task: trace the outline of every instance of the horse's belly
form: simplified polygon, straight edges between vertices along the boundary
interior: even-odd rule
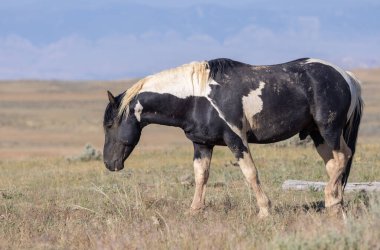
[[[259,112],[252,114],[244,110],[245,115],[250,128],[248,134],[248,141],[254,143],[267,143],[279,141],[287,139],[298,133],[312,122],[312,117],[310,113],[309,105],[305,99],[301,97],[292,95],[292,97],[272,98],[265,100],[265,97],[262,103],[258,103],[261,107]]]
[[[294,129],[289,131],[281,130],[276,130],[278,129],[272,127],[271,129],[259,129],[248,131],[248,142],[251,143],[260,143],[264,144],[267,143],[271,143],[280,141],[285,140],[293,136],[299,132],[301,130]]]

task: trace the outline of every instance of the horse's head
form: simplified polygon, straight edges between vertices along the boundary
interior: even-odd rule
[[[131,153],[138,142],[141,134],[141,127],[134,114],[130,114],[129,108],[126,108],[122,115],[119,115],[119,111],[120,105],[123,95],[115,97],[108,91],[109,104],[107,106],[105,111],[103,124],[105,133],[105,140],[103,154],[105,166],[111,171],[117,171],[124,168],[124,162]]]

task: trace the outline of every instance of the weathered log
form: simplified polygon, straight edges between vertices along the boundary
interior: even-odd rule
[[[282,188],[284,190],[305,190],[320,191],[324,190],[325,187],[327,183],[325,182],[315,182],[311,181],[295,180],[287,180],[283,183]],[[362,190],[369,191],[380,191],[380,182],[359,182],[355,183],[347,183],[346,187],[345,188],[345,192],[358,191]]]

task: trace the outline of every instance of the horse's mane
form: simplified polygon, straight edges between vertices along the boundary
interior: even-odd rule
[[[218,58],[220,59],[216,59],[208,61],[208,64],[210,71],[209,77],[213,79],[214,79],[218,76],[216,75],[222,75],[237,67],[246,65],[248,65],[243,63],[229,59],[225,58]]]
[[[124,111],[128,106],[131,101],[140,91],[149,77],[147,77],[140,80],[133,85],[126,91],[125,91],[119,107],[119,113],[118,111],[119,118],[123,113]]]
[[[193,90],[195,84],[198,84],[201,90],[204,90],[207,84],[209,77],[209,67],[207,61],[203,61],[199,62],[194,62],[160,72],[156,74],[148,76],[142,79],[137,82],[125,92],[120,104],[119,109],[119,116],[121,116],[130,103],[140,92],[143,88],[146,83],[152,81],[164,81],[166,77],[172,74],[180,74],[189,79],[193,85]]]

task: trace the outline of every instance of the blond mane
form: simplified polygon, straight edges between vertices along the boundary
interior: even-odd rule
[[[175,74],[188,79],[191,83],[194,91],[196,84],[202,92],[205,90],[209,77],[209,67],[207,61],[203,61],[201,62],[194,62],[187,64],[171,69],[166,70],[150,76],[145,77],[137,82],[124,93],[119,110],[119,115],[120,117],[129,105],[132,100],[140,93],[144,86],[148,82],[163,82],[169,76]]]

